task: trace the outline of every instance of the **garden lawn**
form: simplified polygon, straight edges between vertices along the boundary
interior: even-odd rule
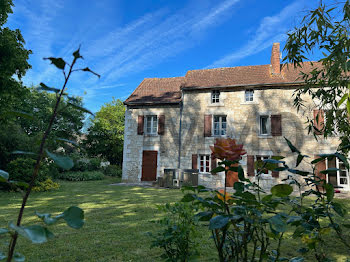
[[[117,186],[109,185],[117,180],[109,178],[101,181],[75,182],[67,182],[61,181],[61,188],[57,191],[41,193],[33,193],[29,199],[28,206],[25,211],[23,225],[31,225],[40,222],[33,212],[58,214],[70,206],[76,205],[82,208],[85,212],[86,223],[82,229],[76,231],[62,223],[49,227],[56,237],[48,242],[40,245],[32,244],[27,240],[21,237],[18,243],[17,250],[26,256],[28,262],[85,262],[94,261],[99,262],[122,261],[160,261],[161,250],[156,248],[150,249],[151,240],[146,232],[156,232],[159,228],[157,224],[151,223],[164,215],[157,210],[156,205],[180,200],[182,194],[180,190]],[[22,196],[18,193],[0,193],[0,227],[4,227],[9,221],[15,221]],[[216,261],[217,257],[215,248],[210,237],[209,232],[203,225],[200,251],[201,255],[199,261]],[[329,253],[339,261],[344,261],[346,249],[337,241],[336,236],[330,236],[327,245],[329,245]],[[291,257],[298,255],[296,251],[302,244],[290,237],[283,244],[284,255]],[[339,200],[346,204],[348,209],[350,208],[349,200]],[[0,248],[3,252],[6,247],[1,245],[4,239],[0,239]],[[314,261],[311,256],[309,261]]]

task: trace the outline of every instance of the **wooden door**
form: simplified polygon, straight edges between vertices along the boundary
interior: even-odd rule
[[[157,156],[158,152],[156,151],[143,151],[142,166],[142,174],[141,181],[156,181],[157,169]]]
[[[234,183],[240,180],[238,178],[238,174],[237,172],[229,171],[227,174],[226,183],[226,187],[233,187]]]

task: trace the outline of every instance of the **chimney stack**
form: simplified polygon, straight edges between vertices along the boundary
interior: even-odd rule
[[[273,75],[279,75],[281,73],[280,64],[280,43],[273,43],[271,57],[271,71]]]

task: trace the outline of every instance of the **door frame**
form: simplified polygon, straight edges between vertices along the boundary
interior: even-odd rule
[[[340,182],[340,170],[338,170],[336,171],[337,181],[338,186],[340,186],[344,187],[340,189],[347,191],[350,191],[350,187],[349,172],[347,169],[345,169],[346,173],[347,183],[348,181],[347,185],[341,185]],[[339,166],[340,162],[338,158],[336,157],[335,156],[336,164],[336,168],[339,169]],[[326,157],[326,169],[328,169],[328,160]],[[329,177],[327,173],[326,180],[328,184],[329,181]]]

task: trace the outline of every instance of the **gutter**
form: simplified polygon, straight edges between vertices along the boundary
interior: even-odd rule
[[[178,153],[178,169],[182,168],[181,167],[181,152],[182,136],[182,124],[183,108],[183,100],[184,96],[183,92],[180,93],[182,94],[181,97],[180,108],[179,131],[179,136]]]

